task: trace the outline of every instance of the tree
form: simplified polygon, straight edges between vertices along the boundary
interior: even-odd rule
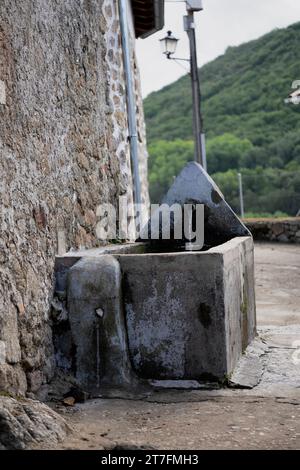
[[[237,169],[241,167],[244,156],[253,149],[252,143],[247,139],[241,139],[231,134],[227,133],[208,140],[207,145],[207,160],[210,173],[220,172],[224,172],[230,169]]]
[[[159,141],[155,142],[149,146],[149,177],[151,202],[155,203],[159,203],[168,190],[174,179],[180,172],[186,163],[193,160],[194,156],[194,143],[191,141],[178,140],[169,142],[165,141]]]

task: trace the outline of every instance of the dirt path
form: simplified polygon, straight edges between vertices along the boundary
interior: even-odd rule
[[[228,397],[201,396],[198,392],[180,392],[158,393],[155,402],[122,400],[93,400],[72,417],[77,431],[61,446],[65,449],[110,449],[116,446],[123,447],[135,445],[141,448],[168,449],[274,449],[282,448],[289,449],[299,448],[300,439],[299,412],[299,400],[291,399],[254,397],[246,396],[237,391]]]
[[[163,449],[300,449],[300,353],[298,363],[294,361],[297,353],[296,341],[300,341],[300,247],[293,245],[257,244],[255,248],[256,268],[256,290],[258,323],[261,334],[268,342],[269,350],[266,355],[264,372],[260,385],[251,390],[226,389],[206,391],[160,391],[143,400],[105,399],[92,400],[63,412],[75,430],[59,448],[66,449],[109,449],[118,446]]]
[[[260,243],[255,245],[255,263],[256,285],[257,320],[259,325],[285,325],[300,324],[300,246],[290,244]]]

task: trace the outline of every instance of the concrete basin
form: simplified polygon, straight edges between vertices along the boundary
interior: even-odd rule
[[[56,274],[58,295],[66,305],[68,316],[64,334],[68,335],[70,346],[68,350],[60,351],[60,344],[65,344],[62,337],[56,342],[58,366],[66,368],[75,375],[80,386],[95,394],[105,386],[130,386],[141,379],[163,380],[224,380],[231,374],[239,358],[256,333],[255,297],[254,290],[253,241],[251,237],[237,237],[207,251],[162,253],[147,252],[147,244],[135,244],[68,254],[58,258]],[[72,359],[64,357],[72,354]]]
[[[133,367],[139,376],[149,379],[199,379],[216,378],[221,379],[232,372],[236,363],[243,351],[256,334],[253,267],[253,243],[250,237],[234,239],[220,246],[203,252],[130,255],[122,255],[118,257],[123,275],[123,302],[128,334],[129,349]]]

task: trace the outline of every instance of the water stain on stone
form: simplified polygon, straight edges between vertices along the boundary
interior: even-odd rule
[[[220,195],[216,190],[212,189],[211,196],[212,202],[216,204],[218,204],[222,201],[222,197]]]
[[[209,328],[212,322],[211,315],[211,310],[210,306],[204,303],[200,303],[199,310],[199,319],[204,328]]]

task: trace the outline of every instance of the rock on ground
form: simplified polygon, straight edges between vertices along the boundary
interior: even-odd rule
[[[57,443],[65,438],[70,429],[63,417],[62,417],[46,405],[38,401],[26,399],[16,399],[9,397],[0,397],[0,450],[21,450],[26,448],[35,444],[48,443]]]

